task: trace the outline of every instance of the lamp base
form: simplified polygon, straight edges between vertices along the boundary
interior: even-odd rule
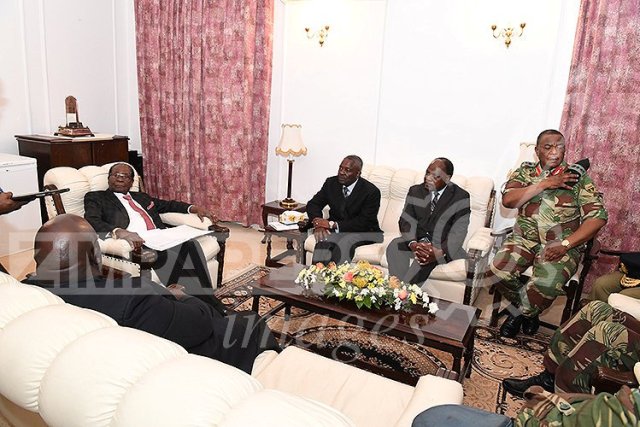
[[[299,203],[294,200],[294,199],[288,197],[280,201],[280,206],[286,209],[292,209],[296,207]]]

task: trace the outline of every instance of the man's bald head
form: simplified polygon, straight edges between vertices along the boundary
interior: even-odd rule
[[[97,241],[97,235],[92,227],[84,218],[70,214],[62,214],[46,222],[37,232],[34,245],[34,257],[37,265],[36,274],[40,277],[63,280],[87,275],[100,270],[100,251]]]

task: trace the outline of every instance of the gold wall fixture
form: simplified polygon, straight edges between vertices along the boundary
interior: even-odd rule
[[[329,25],[326,25],[316,31],[313,31],[308,27],[305,28],[305,31],[309,39],[312,39],[317,36],[320,47],[324,45],[325,40],[328,36],[329,29],[330,29]]]
[[[522,37],[526,23],[520,23],[520,29],[519,33],[516,33],[516,29],[513,27],[506,27],[501,29],[497,31],[497,25],[492,25],[491,28],[493,33],[493,37],[498,39],[503,37],[506,48],[509,48],[513,37]]]

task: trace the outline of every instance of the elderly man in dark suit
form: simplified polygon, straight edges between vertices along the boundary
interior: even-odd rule
[[[86,193],[84,201],[85,217],[101,238],[112,237],[128,241],[135,250],[144,245],[144,239],[137,233],[141,231],[165,227],[160,217],[161,213],[171,212],[184,213],[196,213],[202,221],[206,217],[217,223],[217,217],[206,209],[178,201],[168,201],[152,197],[146,193],[129,191],[133,183],[134,172],[130,165],[122,162],[111,166],[108,179],[109,188],[104,191],[94,191]],[[188,241],[180,245],[158,253],[158,259],[153,267],[161,282],[165,285],[179,283],[186,286],[190,293],[218,307],[222,305],[214,298],[211,291],[212,283],[206,264],[204,253],[198,242]]]
[[[390,274],[408,283],[423,283],[438,264],[466,257],[462,246],[468,230],[470,211],[470,196],[466,191],[450,181],[454,168],[451,161],[443,157],[434,159],[427,168],[423,184],[414,185],[409,189],[402,215],[399,220],[399,228],[402,235],[390,242],[386,252]]]
[[[381,196],[379,189],[372,183],[361,177],[362,159],[354,154],[344,158],[339,167],[338,175],[328,178],[320,190],[307,204],[307,211],[316,241],[313,256],[313,263],[321,262],[326,264],[331,261],[339,263],[351,260],[357,247],[368,244],[382,242],[383,234],[379,226],[377,218]],[[328,205],[330,209],[328,219],[323,218],[322,209]]]
[[[139,277],[112,278],[103,276],[101,269],[101,256],[96,233],[87,221],[75,215],[64,213],[45,223],[35,236],[34,255],[36,263],[36,273],[24,282],[45,288],[58,295],[67,303],[98,311],[114,319],[119,325],[141,330],[177,343],[192,353],[216,359],[250,373],[256,356],[267,349],[280,350],[278,345],[265,323],[260,321],[257,313],[253,312],[225,314],[183,292],[184,286],[172,285],[166,288],[150,280]]]

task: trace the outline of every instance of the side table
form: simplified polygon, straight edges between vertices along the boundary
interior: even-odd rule
[[[283,266],[283,264],[278,262],[286,256],[295,255],[295,262],[299,264],[304,264],[306,255],[304,248],[304,243],[308,234],[301,232],[298,230],[290,230],[278,231],[270,226],[266,226],[264,231],[266,243],[267,244],[266,251],[265,265],[268,267],[273,267],[277,268]],[[287,239],[287,249],[279,254],[272,256],[272,236],[282,237]],[[295,247],[292,245],[295,241]]]
[[[263,225],[266,230],[268,223],[268,216],[273,215],[278,216],[288,210],[293,210],[299,212],[306,212],[306,204],[302,203],[298,203],[296,207],[292,209],[287,209],[280,206],[279,202],[281,201],[277,200],[266,203],[262,205],[262,213]]]
[[[279,232],[268,226],[268,219],[269,215],[273,215],[278,216],[282,213],[288,210],[292,210],[302,212],[306,212],[306,204],[302,203],[298,203],[296,207],[292,209],[287,209],[280,206],[280,200],[275,200],[262,205],[262,215],[264,231],[264,237],[261,243],[267,243],[267,256],[264,264],[270,267],[278,267],[282,265],[277,261],[286,256],[296,254],[296,260],[300,263],[304,263],[303,247],[305,235],[296,230],[291,230]],[[271,256],[271,238],[273,235],[287,238],[287,250],[273,258]],[[298,246],[296,250],[292,244],[295,240]]]

